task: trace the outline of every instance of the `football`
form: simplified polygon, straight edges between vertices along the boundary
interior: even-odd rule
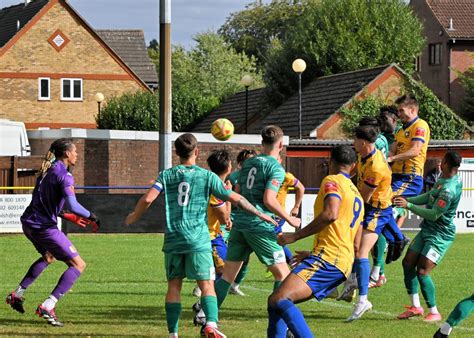
[[[230,120],[223,118],[221,118],[214,121],[211,126],[211,132],[214,137],[218,140],[223,141],[225,141],[231,138],[234,133],[234,126]]]

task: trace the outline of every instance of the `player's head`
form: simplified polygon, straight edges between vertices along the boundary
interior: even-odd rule
[[[76,146],[74,144],[72,139],[62,138],[56,140],[51,144],[49,149],[43,160],[39,175],[44,175],[47,171],[56,160],[65,161],[66,166],[74,166],[76,162],[77,158]]]
[[[329,166],[329,174],[336,174],[341,171],[348,173],[352,170],[355,165],[356,159],[357,159],[356,154],[351,146],[345,145],[341,145],[343,146],[338,146],[332,149],[330,161]]]
[[[394,106],[382,106],[380,109],[379,115],[378,119],[381,125],[380,127],[381,131],[382,132],[386,134],[392,134],[394,133],[397,126],[398,116],[398,109]]]
[[[460,166],[462,161],[462,157],[461,156],[458,152],[454,151],[448,151],[444,156],[441,165],[441,167],[443,174],[447,174],[449,176],[455,175],[457,172]]]
[[[185,160],[189,159],[194,156],[197,157],[198,153],[198,147],[197,149],[198,142],[194,135],[190,133],[185,133],[180,136],[176,139],[174,144],[176,153],[180,158],[180,159]]]
[[[380,120],[374,117],[362,117],[359,121],[358,126],[369,126],[374,128],[378,131],[380,131]]]
[[[378,136],[378,132],[375,127],[368,125],[359,126],[355,129],[354,134],[354,147],[356,151],[364,156],[373,149],[375,141],[376,141]]]
[[[237,162],[238,166],[242,166],[243,162],[249,158],[253,157],[257,155],[255,151],[251,149],[245,149],[241,151],[240,151],[237,156]]]
[[[405,94],[397,99],[395,102],[398,107],[398,113],[401,120],[405,123],[407,123],[414,119],[418,115],[419,105],[416,99],[413,95],[409,94]]]
[[[261,132],[262,140],[262,145],[266,151],[271,151],[277,149],[280,151],[283,149],[283,138],[284,134],[281,128],[275,125],[268,125],[263,128]]]
[[[211,154],[207,159],[208,165],[211,171],[218,175],[223,175],[227,176],[231,172],[232,168],[232,161],[230,153],[226,150],[223,149],[219,150],[214,150]]]

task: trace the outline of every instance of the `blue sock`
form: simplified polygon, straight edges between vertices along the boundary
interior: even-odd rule
[[[290,330],[296,338],[312,338],[313,336],[305,320],[303,315],[299,309],[295,306],[293,302],[287,299],[279,301],[275,306],[277,312],[284,320],[288,326]]]
[[[370,272],[370,263],[368,259],[369,258],[361,258],[359,259],[355,259],[355,263],[354,263],[356,271],[358,284],[359,288],[359,295],[367,295],[368,293],[368,288]]]
[[[289,264],[292,257],[292,253],[290,249],[286,245],[282,247],[284,251],[287,264]]]
[[[267,331],[267,337],[272,338],[286,338],[287,328],[287,326],[285,322],[282,317],[278,314],[277,310],[278,309],[274,306],[269,305],[267,309],[268,313],[268,319],[269,319]]]

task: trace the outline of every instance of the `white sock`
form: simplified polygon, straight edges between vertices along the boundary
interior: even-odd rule
[[[23,297],[23,295],[26,290],[27,289],[25,289],[20,286],[19,285],[15,291],[14,291],[17,296],[22,297]]]
[[[232,282],[231,287],[234,289],[238,289],[239,288],[239,284],[234,282]]]
[[[359,295],[359,302],[366,302],[367,300],[368,295]]]
[[[379,279],[380,269],[382,267],[378,266],[373,266],[370,277],[372,280],[377,281]]]
[[[440,332],[445,335],[449,335],[451,333],[452,329],[452,327],[446,322],[441,325]]]
[[[421,307],[419,296],[419,294],[417,293],[415,294],[413,294],[409,295],[412,303],[412,306],[417,307],[417,308]]]
[[[169,336],[169,338],[174,338],[178,337],[178,333],[174,332],[175,333],[170,333]]]
[[[206,322],[206,326],[211,326],[209,327],[217,328],[217,323],[215,322],[208,321],[210,322]]]
[[[42,304],[43,308],[44,308],[49,311],[53,309],[58,301],[54,296],[50,295]]]
[[[202,308],[201,308],[197,314],[196,316],[199,317],[205,317],[205,314]]]
[[[439,313],[436,306],[429,308],[429,312],[432,314],[439,314]]]

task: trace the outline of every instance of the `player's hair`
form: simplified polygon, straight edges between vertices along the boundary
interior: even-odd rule
[[[374,117],[362,117],[359,121],[358,125],[361,126],[370,126],[376,128],[376,130],[380,130],[381,125],[381,121],[378,118]]]
[[[192,155],[192,153],[196,148],[198,143],[197,140],[193,134],[189,133],[185,133],[180,136],[176,139],[174,144],[175,146],[176,153],[180,158],[187,159]]]
[[[356,138],[365,140],[371,143],[375,143],[376,140],[378,136],[378,131],[375,127],[368,125],[362,125],[364,126],[360,126],[356,127],[354,134]]]
[[[72,139],[65,138],[61,138],[56,140],[51,144],[49,149],[44,158],[42,163],[41,168],[38,173],[38,177],[44,175],[56,160],[64,158],[66,155],[66,151],[70,151],[74,143]]]
[[[415,97],[411,94],[405,94],[398,98],[395,102],[396,105],[400,105],[402,104],[407,105],[419,107],[418,102]]]
[[[268,125],[263,128],[261,132],[262,140],[262,144],[265,145],[273,145],[280,139],[284,136],[284,134],[281,128],[275,125]]]
[[[383,118],[388,114],[394,115],[392,116],[396,118],[398,118],[399,117],[398,110],[395,106],[391,105],[391,106],[386,105],[379,108],[379,116]]]
[[[454,151],[448,151],[444,156],[445,159],[450,168],[459,168],[461,164],[462,160],[462,158],[460,154],[458,152]]]
[[[350,146],[346,145],[340,145],[332,149],[331,154],[331,159],[334,161],[338,164],[343,165],[351,165],[355,163],[357,158],[356,155],[355,151]]]
[[[207,163],[212,172],[217,173],[215,174],[219,175],[223,173],[228,169],[230,164],[232,160],[230,152],[224,149],[219,149],[221,150],[214,150],[211,154],[207,159]]]
[[[239,165],[243,163],[246,159],[256,156],[258,154],[252,149],[244,149],[238,153],[236,160]]]

